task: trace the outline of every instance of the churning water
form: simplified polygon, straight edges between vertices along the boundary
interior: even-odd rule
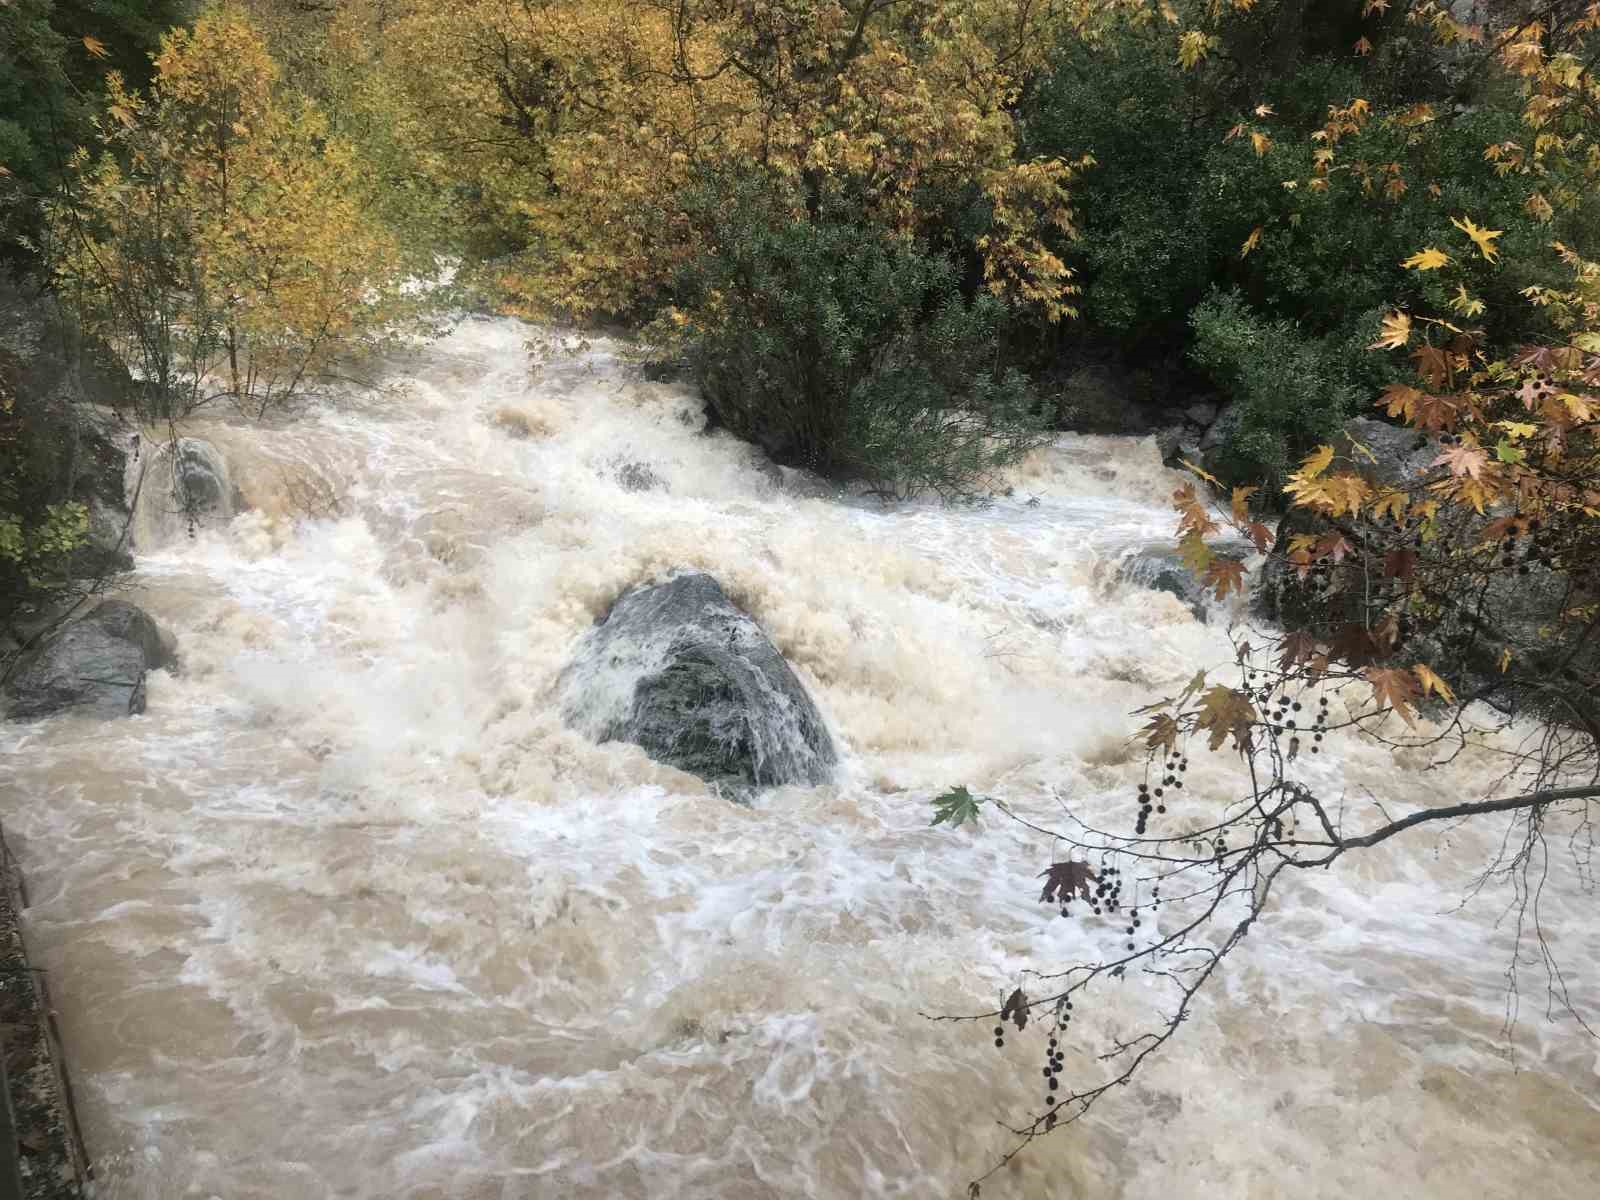
[[[216,447],[240,507],[191,536],[146,512],[134,597],[178,636],[182,672],[151,676],[145,716],[108,724],[69,717],[6,729],[6,828],[30,878],[35,961],[48,969],[104,1198],[925,1197],[955,1195],[1009,1143],[994,1120],[1024,1121],[1039,1099],[1041,1045],[1028,1033],[995,1050],[985,1027],[929,1023],[916,1013],[989,1008],[1024,968],[1063,964],[1119,937],[1036,903],[1050,845],[990,814],[977,832],[928,828],[930,794],[963,782],[1049,822],[1060,804],[1130,822],[1140,759],[1127,745],[1132,710],[1230,652],[1221,622],[1199,624],[1178,599],[1116,582],[1117,557],[1170,536],[1169,477],[1148,442],[1067,438],[1015,474],[1013,495],[983,508],[884,507],[814,495],[727,438],[701,434],[697,407],[681,388],[639,380],[606,341],[534,373],[517,323],[475,319],[398,369],[384,392],[348,398],[274,431],[197,421],[185,432]],[[1420,834],[1289,885],[1166,1056],[1081,1123],[1034,1144],[984,1194],[1056,1198],[1593,1195],[1600,1189],[1600,1096],[1596,1047],[1569,1018],[1546,1021],[1536,974],[1511,1038],[1501,1035],[1511,937],[1496,889],[1452,913],[1501,831],[1500,826]],[[830,785],[769,791],[742,808],[623,744],[594,745],[561,723],[555,683],[584,631],[628,585],[682,566],[708,570],[770,633],[826,714],[843,759]],[[1305,769],[1360,824],[1374,794],[1401,808],[1477,794],[1487,757],[1476,750],[1433,772],[1422,757],[1349,742]],[[1593,997],[1600,927],[1593,900],[1558,869],[1542,911],[1581,1000]],[[1106,1035],[1149,1011],[1147,984],[1133,977],[1087,997],[1073,1029]],[[1232,760],[1197,752],[1188,789],[1193,812],[1215,811],[1239,786]]]

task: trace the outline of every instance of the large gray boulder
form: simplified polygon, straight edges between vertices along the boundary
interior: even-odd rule
[[[1218,414],[1205,430],[1198,443],[1198,461],[1207,472],[1227,483],[1238,482],[1239,467],[1235,459],[1232,442],[1238,433],[1243,416],[1237,403],[1231,401],[1222,405]]]
[[[1357,473],[1376,485],[1402,488],[1415,484],[1439,455],[1439,443],[1432,436],[1407,427],[1395,426],[1373,418],[1358,417],[1350,420],[1333,443],[1336,456],[1343,462],[1348,462]]]
[[[143,713],[145,704],[145,672],[170,664],[173,656],[154,621],[143,610],[122,600],[106,600],[85,617],[65,625],[24,656],[4,686],[7,718],[15,720],[36,719],[71,710],[109,717]]]
[[[838,757],[822,718],[805,689],[757,623],[729,600],[714,577],[693,571],[625,592],[583,641],[559,683],[565,720],[600,741],[622,740],[641,746],[652,758],[738,791],[790,783],[817,784],[827,780]]]

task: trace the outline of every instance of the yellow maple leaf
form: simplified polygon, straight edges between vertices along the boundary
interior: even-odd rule
[[[93,57],[97,59],[104,59],[108,57],[108,51],[103,42],[91,36],[84,36],[81,40],[86,51]]]
[[[1298,477],[1308,480],[1313,479],[1322,474],[1332,462],[1334,457],[1334,452],[1331,445],[1322,445],[1304,459]]]
[[[1420,271],[1440,269],[1452,261],[1448,255],[1433,247],[1428,247],[1415,253],[1401,263],[1403,267]]]
[[[1357,475],[1347,472],[1327,477],[1324,481],[1326,495],[1331,515],[1336,516],[1358,514],[1362,504],[1370,492],[1367,484]]]
[[[1392,669],[1373,667],[1364,672],[1365,677],[1373,689],[1374,697],[1379,704],[1388,706],[1415,730],[1416,724],[1411,709],[1417,695],[1417,685],[1410,673],[1398,668]]]
[[[1269,136],[1259,131],[1251,131],[1250,138],[1255,154],[1259,157],[1263,157],[1273,144]]]
[[[1242,523],[1249,519],[1249,497],[1260,489],[1254,485],[1246,487],[1235,487],[1232,492],[1231,501],[1231,511],[1235,521]]]
[[[1465,233],[1476,245],[1484,258],[1492,263],[1497,260],[1499,251],[1492,243],[1503,234],[1504,230],[1492,230],[1478,226],[1468,217],[1456,218],[1452,217],[1452,224]]]
[[[1372,53],[1373,47],[1369,39],[1364,36],[1357,40],[1354,46],[1354,51],[1357,56],[1367,56]]]
[[[1524,206],[1526,212],[1535,219],[1543,223],[1551,220],[1554,214],[1553,208],[1540,192],[1536,191],[1529,196]]]
[[[1480,516],[1485,513],[1486,505],[1498,499],[1498,491],[1483,480],[1472,476],[1464,476],[1452,480],[1457,501],[1470,505]]]
[[[1402,491],[1390,490],[1381,494],[1373,503],[1372,512],[1375,519],[1388,515],[1398,524],[1403,524],[1405,512],[1410,502],[1410,496]]]
[[[1455,698],[1453,691],[1427,664],[1419,663],[1414,665],[1413,672],[1421,684],[1423,696],[1437,694],[1447,702],[1453,702]]]
[[[1210,48],[1210,39],[1201,31],[1191,30],[1180,35],[1178,61],[1186,69],[1192,69],[1207,56]]]
[[[1262,226],[1256,226],[1241,246],[1240,255],[1242,260],[1259,247],[1263,231]]]
[[[1562,393],[1560,399],[1571,415],[1574,421],[1581,423],[1588,422],[1593,417],[1595,410],[1595,404],[1592,397],[1582,396],[1569,393]]]
[[[1411,317],[1403,312],[1397,311],[1382,318],[1380,335],[1369,348],[1374,349],[1396,349],[1405,347],[1409,341],[1411,330]]]
[[[1458,285],[1457,294],[1448,302],[1451,308],[1467,317],[1475,317],[1483,314],[1486,309],[1485,303],[1481,300],[1470,295],[1466,290],[1464,285]]]
[[[1425,399],[1425,394],[1413,386],[1397,382],[1389,386],[1377,402],[1378,407],[1385,408],[1389,416],[1402,418],[1408,422],[1415,420],[1418,402]]]

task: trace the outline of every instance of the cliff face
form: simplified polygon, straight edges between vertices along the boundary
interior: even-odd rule
[[[27,619],[33,608],[51,609],[55,593],[69,586],[65,580],[91,581],[132,566],[126,535],[129,514],[125,483],[130,429],[119,415],[131,411],[138,387],[107,346],[85,337],[50,295],[0,276],[0,516],[24,532],[42,526],[52,506],[71,501],[82,504],[88,515],[87,539],[64,561],[24,562],[15,555],[0,555],[0,624]]]

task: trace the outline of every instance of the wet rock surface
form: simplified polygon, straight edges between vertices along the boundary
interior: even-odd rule
[[[621,740],[641,746],[652,758],[716,783],[746,788],[819,783],[827,778],[838,757],[823,721],[806,690],[758,624],[730,601],[717,581],[704,573],[686,573],[626,592],[587,638],[563,678],[563,705],[567,720],[601,741]]]
[[[144,711],[146,671],[171,664],[171,653],[154,621],[143,610],[122,600],[106,600],[84,617],[66,624],[24,655],[4,687],[7,718],[15,720],[37,719],[72,709],[103,717],[132,715]]]

